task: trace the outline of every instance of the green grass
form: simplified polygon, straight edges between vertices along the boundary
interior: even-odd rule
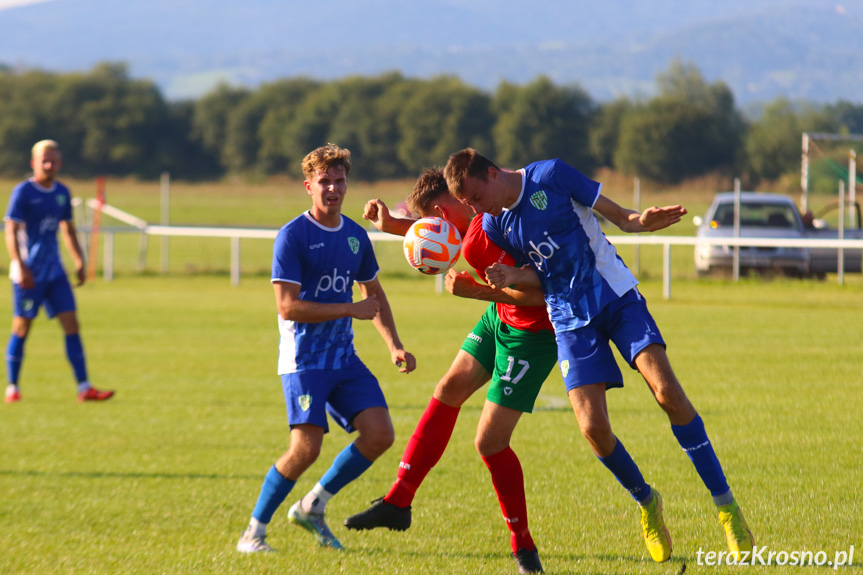
[[[376,246],[404,344],[419,357],[417,373],[399,375],[369,322],[354,322],[359,353],[379,378],[389,400],[397,442],[361,479],[345,488],[329,505],[329,522],[348,550],[341,554],[317,548],[308,534],[286,522],[287,505],[310,489],[350,438],[336,428],[326,439],[320,460],[305,474],[271,525],[269,540],[281,553],[247,558],[233,549],[247,522],[266,471],[287,446],[288,429],[276,366],[278,332],[269,274],[271,242],[243,240],[241,286],[230,286],[228,240],[171,239],[171,275],[160,275],[160,238],[149,240],[145,275],[137,273],[138,237],[117,236],[115,282],[94,281],[77,292],[85,346],[94,384],[118,390],[117,397],[104,405],[78,405],[58,326],[39,317],[30,336],[22,380],[23,403],[0,408],[0,573],[166,573],[514,573],[506,532],[487,472],[472,446],[483,399],[480,393],[465,404],[448,450],[422,487],[414,504],[414,526],[407,532],[346,532],[341,521],[387,491],[395,475],[400,455],[433,389],[485,305],[434,292],[434,281],[409,270],[395,242]],[[863,277],[846,275],[846,283],[789,280],[695,281],[691,247],[672,250],[672,300],[662,300],[660,247],[641,248],[641,287],[667,340],[674,368],[700,413],[759,543],[777,551],[857,549],[853,572],[860,572],[863,550],[861,508],[861,324],[863,320]],[[663,493],[675,553],[670,564],[652,564],[639,537],[637,512],[630,498],[596,459],[579,433],[556,370],[546,383],[534,414],[523,418],[512,442],[524,466],[532,530],[548,573],[667,574],[697,570],[695,552],[725,549],[710,498],[670,432],[667,420],[638,376],[625,367],[626,388],[608,394],[614,428],[651,483]],[[172,224],[277,227],[308,207],[308,196],[297,182],[172,185]],[[109,180],[108,202],[152,222],[159,221],[159,184]],[[366,198],[383,197],[391,206],[405,195],[411,181],[351,186],[344,213],[358,220]],[[646,191],[641,205],[681,203],[701,214],[715,189]],[[603,189],[619,203],[629,204],[631,189],[626,181]],[[77,195],[92,196],[92,182],[71,182]],[[0,299],[0,317],[11,315],[9,297]],[[621,246],[621,257],[631,263],[634,247]],[[685,221],[669,233],[694,234]]]
[[[478,395],[465,404],[446,455],[425,481],[414,504],[414,525],[408,532],[347,532],[340,523],[389,489],[400,456],[434,386],[484,307],[481,303],[434,293],[433,280],[408,273],[383,276],[405,344],[418,356],[419,370],[407,376],[397,373],[369,322],[354,322],[359,354],[379,377],[390,403],[397,443],[359,480],[345,488],[328,506],[331,525],[348,550],[343,554],[317,548],[310,535],[286,522],[287,504],[309,490],[350,438],[335,428],[326,439],[321,459],[302,477],[271,525],[269,539],[280,554],[246,557],[232,550],[250,514],[266,470],[287,446],[288,431],[279,381],[275,373],[277,333],[273,294],[266,277],[247,277],[239,287],[231,287],[225,276],[124,277],[110,284],[97,281],[77,291],[84,338],[94,384],[118,390],[116,398],[105,404],[75,404],[71,372],[64,359],[58,326],[40,317],[28,343],[22,382],[23,403],[2,407],[0,454],[0,573],[220,573],[514,573],[506,532],[486,469],[472,447],[483,398]],[[854,573],[861,568],[861,408],[860,326],[863,321],[863,286],[797,281],[696,282],[677,281],[672,302],[662,300],[660,283],[648,280],[642,287],[667,341],[676,372],[700,412],[759,543],[775,550],[844,550],[856,545]],[[693,573],[698,549],[720,551],[725,546],[709,496],[669,431],[667,421],[638,377],[625,368],[626,388],[609,393],[609,409],[615,429],[652,484],[662,491],[675,548],[670,564],[652,564],[640,538],[635,504],[591,453],[569,409],[557,371],[546,382],[533,415],[524,417],[512,443],[524,466],[532,530],[548,573],[675,574],[685,561]],[[9,299],[2,299],[0,315],[9,315]],[[776,572],[759,566],[746,572]]]

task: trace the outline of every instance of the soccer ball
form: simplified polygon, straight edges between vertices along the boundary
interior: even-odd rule
[[[460,257],[461,237],[459,232],[451,222],[438,217],[430,217],[417,220],[406,233],[403,245],[406,259],[413,268],[425,274],[434,275],[447,272]]]

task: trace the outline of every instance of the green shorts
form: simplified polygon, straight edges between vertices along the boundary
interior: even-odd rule
[[[557,349],[553,332],[549,330],[534,332],[517,329],[502,322],[497,313],[495,304],[491,303],[474,329],[468,334],[461,348],[475,358],[493,376],[486,397],[490,402],[526,413],[532,412],[540,388],[557,361]]]

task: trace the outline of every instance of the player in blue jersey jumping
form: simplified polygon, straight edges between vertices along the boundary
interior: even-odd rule
[[[54,140],[43,140],[34,145],[31,152],[31,164],[33,177],[17,185],[13,190],[5,217],[5,240],[10,259],[9,275],[12,282],[13,319],[10,339],[7,346],[6,357],[8,383],[5,394],[5,403],[15,403],[20,401],[19,377],[24,355],[25,342],[32,323],[43,305],[49,318],[57,317],[65,336],[65,346],[67,357],[73,368],[78,388],[78,401],[102,401],[113,397],[114,391],[101,391],[91,386],[88,376],[73,292],[61,259],[57,239],[58,228],[76,267],[76,286],[82,285],[86,278],[83,254],[74,227],[70,193],[67,187],[56,180],[62,164],[61,151]]]
[[[611,428],[606,405],[606,389],[624,385],[610,346],[612,341],[629,364],[641,374],[670,421],[673,434],[691,460],[717,506],[730,553],[741,561],[749,557],[754,541],[705,430],[704,424],[675,376],[666,353],[665,344],[632,275],[602,231],[593,209],[626,232],[655,231],[678,222],[686,212],[681,206],[653,207],[641,213],[625,209],[600,194],[601,186],[560,160],[539,161],[517,171],[502,169],[470,147],[451,155],[444,171],[450,191],[477,213],[486,212],[495,217],[484,220],[484,228],[490,238],[530,267],[518,268],[496,264],[487,269],[488,282],[494,286],[539,285],[543,290],[556,336],[559,366],[581,431],[601,461],[630,493],[641,508],[643,537],[652,558],[659,563],[670,558],[672,543],[663,519],[661,496],[645,482],[641,472]]]
[[[314,534],[320,546],[343,548],[324,521],[325,506],[331,497],[371,466],[394,442],[394,432],[384,395],[375,377],[356,355],[353,343],[352,319],[371,320],[390,351],[392,361],[404,374],[415,370],[415,358],[402,346],[388,301],[377,276],[379,269],[370,241],[364,229],[341,213],[350,167],[350,151],[328,144],[309,153],[302,162],[306,190],[312,199],[312,208],[283,226],[275,239],[271,280],[275,290],[280,336],[278,371],[282,381],[290,429],[290,447],[267,473],[249,525],[236,546],[239,551],[248,553],[274,550],[265,541],[267,525],[302,473],[314,463],[320,452],[324,435],[328,432],[327,413],[348,432],[359,431],[357,439],[337,455],[331,467],[308,494],[290,508],[288,519]],[[364,299],[352,302],[352,286],[355,281]]]

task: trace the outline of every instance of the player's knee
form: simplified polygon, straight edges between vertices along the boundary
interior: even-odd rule
[[[482,435],[478,434],[475,438],[474,444],[477,452],[481,457],[488,457],[504,450],[509,444],[507,440],[486,435]]]
[[[471,386],[467,384],[462,378],[450,376],[448,375],[441,379],[436,386],[433,396],[439,401],[451,407],[460,407],[470,396],[474,390]]]
[[[584,421],[579,421],[580,430],[583,436],[590,442],[595,445],[600,445],[606,443],[609,439],[614,437],[610,423],[607,419],[588,419]]]
[[[362,436],[362,447],[361,452],[370,459],[374,460],[388,450],[394,443],[395,439],[395,435],[391,426],[388,428],[382,427],[375,430]]]

